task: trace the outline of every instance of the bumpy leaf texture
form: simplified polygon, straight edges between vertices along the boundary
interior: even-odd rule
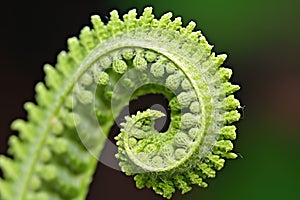
[[[151,7],[146,7],[141,16],[137,17],[136,10],[131,10],[120,19],[117,11],[112,11],[108,23],[104,24],[98,15],[90,17],[94,28],[84,27],[78,38],[73,37],[68,40],[68,51],[62,51],[57,58],[57,64],[53,66],[47,64],[44,68],[46,74],[45,81],[36,85],[36,103],[27,102],[24,106],[28,113],[28,120],[17,120],[13,122],[12,129],[18,131],[19,135],[10,137],[8,153],[14,158],[0,156],[0,164],[4,177],[0,182],[0,200],[18,200],[37,199],[41,200],[76,199],[85,199],[93,174],[111,126],[123,108],[133,99],[141,95],[152,93],[162,93],[169,101],[171,121],[167,131],[160,132],[154,128],[155,120],[164,116],[161,111],[150,109],[126,117],[116,138],[118,149],[117,157],[120,161],[120,168],[128,175],[133,175],[137,188],[151,187],[157,193],[169,199],[177,188],[183,193],[190,191],[193,185],[207,187],[206,179],[215,177],[217,171],[224,167],[225,159],[233,159],[238,156],[232,152],[233,147],[232,140],[236,139],[236,127],[231,124],[239,120],[240,115],[236,109],[240,104],[232,94],[240,88],[228,82],[233,72],[229,69],[221,66],[227,56],[211,53],[212,46],[208,44],[205,38],[200,31],[194,31],[196,24],[191,21],[186,27],[182,27],[181,17],[172,19],[172,13],[166,13],[159,19],[155,19]]]

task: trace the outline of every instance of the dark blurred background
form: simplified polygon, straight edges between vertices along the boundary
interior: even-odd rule
[[[0,79],[1,102],[0,107],[0,154],[6,153],[8,136],[13,133],[10,129],[10,123],[17,118],[24,118],[26,114],[23,109],[23,103],[34,99],[33,89],[35,84],[43,79],[42,66],[46,63],[55,64],[56,56],[61,50],[66,49],[66,39],[71,36],[77,36],[84,25],[90,25],[90,15],[99,14],[104,21],[112,9],[118,9],[122,15],[135,6],[140,14],[145,6],[152,5],[157,18],[166,11],[172,11],[175,16],[183,16],[184,26],[191,20],[197,21],[197,29],[201,29],[210,43],[215,45],[212,51],[229,54],[225,66],[231,67],[234,71],[233,82],[241,85],[241,90],[235,94],[245,107],[243,119],[238,123],[238,138],[235,142],[235,151],[241,155],[237,160],[227,162],[225,168],[220,172],[215,180],[210,180],[208,189],[195,188],[185,196],[176,193],[173,199],[232,200],[270,199],[274,200],[285,199],[293,200],[300,199],[300,195],[298,190],[300,183],[300,116],[300,68],[299,64],[300,28],[300,0],[256,0],[248,1],[226,0],[205,1],[197,0],[139,0],[58,1],[51,0],[34,3],[27,1],[2,3],[0,9],[0,64],[1,68]],[[88,199],[163,199],[148,189],[139,190],[135,188],[132,178],[127,177],[120,172],[99,164],[90,192]]]

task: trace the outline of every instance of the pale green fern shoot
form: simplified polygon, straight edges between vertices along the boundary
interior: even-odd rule
[[[236,128],[232,123],[239,120],[240,116],[237,110],[239,103],[232,94],[240,88],[228,82],[232,74],[230,69],[221,66],[227,55],[215,56],[205,38],[200,31],[194,31],[196,24],[191,21],[186,27],[182,27],[181,17],[172,19],[172,13],[166,13],[158,21],[152,13],[152,8],[148,7],[138,19],[136,10],[131,10],[120,19],[117,11],[112,11],[108,23],[104,25],[99,16],[92,16],[93,29],[86,27],[80,32],[79,39],[75,37],[68,39],[68,52],[62,51],[57,58],[57,64],[53,66],[47,64],[44,68],[46,74],[45,83],[40,82],[35,87],[37,104],[29,102],[24,105],[28,115],[28,120],[15,120],[11,128],[19,132],[19,136],[10,136],[8,153],[14,158],[0,156],[0,165],[5,178],[0,180],[0,199],[7,200],[48,200],[71,199],[80,200],[85,199],[95,168],[111,127],[122,109],[133,99],[141,95],[152,93],[161,93],[168,99],[171,112],[171,122],[166,132],[160,132],[154,129],[155,120],[165,115],[161,111],[148,109],[126,117],[116,138],[118,149],[117,157],[120,161],[120,168],[128,175],[133,175],[138,188],[148,187],[166,198],[170,198],[177,188],[183,193],[190,191],[193,185],[207,187],[206,179],[215,177],[217,171],[224,167],[225,159],[233,159],[238,156],[232,152],[233,146],[232,142],[236,137]]]

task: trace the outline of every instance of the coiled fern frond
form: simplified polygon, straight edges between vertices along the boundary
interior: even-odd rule
[[[138,19],[136,10],[131,10],[120,19],[117,11],[111,11],[109,23],[104,24],[98,16],[91,16],[93,28],[84,27],[78,38],[73,37],[68,40],[68,52],[62,51],[57,58],[57,63],[54,67],[48,64],[43,68],[46,74],[45,83],[41,82],[36,85],[36,103],[27,102],[24,106],[28,113],[28,121],[17,119],[11,127],[19,132],[19,136],[10,136],[8,152],[14,159],[0,155],[0,166],[5,177],[0,180],[0,200],[18,200],[37,199],[42,200],[75,199],[80,200],[85,199],[95,168],[111,127],[121,111],[133,99],[141,95],[152,93],[162,93],[169,101],[171,121],[167,131],[160,132],[154,128],[155,120],[164,116],[161,111],[150,109],[126,117],[116,138],[118,149],[117,157],[120,161],[120,168],[128,175],[133,175],[138,188],[151,187],[157,193],[169,199],[177,188],[185,193],[191,190],[192,185],[207,187],[206,179],[215,177],[217,171],[223,167],[226,159],[232,159],[238,156],[232,152],[233,146],[231,141],[236,138],[236,128],[232,123],[239,120],[240,115],[236,109],[240,103],[232,94],[240,88],[228,82],[233,72],[229,69],[221,66],[227,56],[211,53],[212,46],[208,44],[205,38],[200,31],[192,31],[197,24],[190,22],[186,27],[182,27],[181,18],[172,19],[172,13],[166,13],[158,21],[152,13],[152,8],[148,7]]]

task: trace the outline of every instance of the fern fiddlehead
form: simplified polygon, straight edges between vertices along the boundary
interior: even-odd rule
[[[166,13],[159,20],[155,19],[151,8],[146,8],[139,19],[135,10],[131,10],[120,19],[117,11],[112,11],[109,22],[106,26],[97,15],[92,17],[93,30],[88,27],[83,28],[78,39],[74,37],[68,40],[68,52],[63,51],[58,55],[56,67],[47,64],[44,68],[46,74],[45,83],[36,84],[36,104],[28,102],[24,106],[28,113],[28,121],[16,120],[11,127],[19,132],[19,137],[11,135],[9,152],[14,158],[0,156],[0,165],[5,178],[0,180],[0,197],[5,200],[46,199],[84,199],[100,154],[115,118],[131,100],[141,95],[151,93],[161,93],[168,99],[171,112],[171,122],[166,132],[160,132],[154,129],[155,120],[163,116],[162,112],[150,109],[126,117],[116,138],[118,149],[117,157],[120,161],[121,170],[128,175],[133,175],[138,188],[151,187],[158,193],[170,199],[176,188],[185,193],[191,189],[191,185],[207,186],[205,179],[215,177],[216,171],[222,168],[226,159],[236,158],[236,154],[232,153],[233,146],[231,141],[236,137],[234,122],[239,120],[240,116],[236,109],[240,104],[232,94],[240,88],[228,82],[233,71],[221,66],[227,55],[216,56],[200,31],[193,31],[196,23],[190,22],[185,28],[181,26],[181,18],[172,19],[172,13]]]

